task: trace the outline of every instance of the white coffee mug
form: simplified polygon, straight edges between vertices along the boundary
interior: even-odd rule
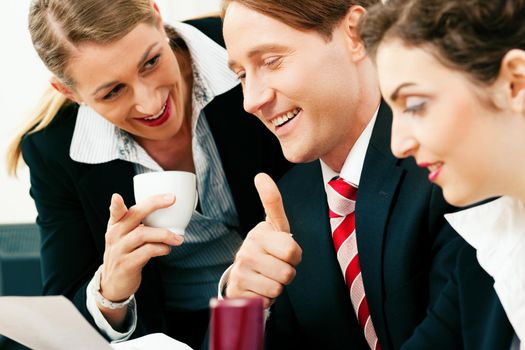
[[[195,209],[197,202],[196,177],[193,173],[182,171],[162,171],[160,172],[152,172],[135,175],[133,179],[134,185],[135,201],[139,203],[149,197],[154,195],[172,193],[175,195],[175,203],[169,207],[156,210],[143,220],[144,225],[159,228],[166,228],[179,235],[183,235]]]

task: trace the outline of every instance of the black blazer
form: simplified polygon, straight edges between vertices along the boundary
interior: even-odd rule
[[[62,109],[51,124],[42,131],[26,135],[22,143],[23,158],[30,168],[31,188],[30,193],[35,201],[38,213],[37,222],[40,228],[43,293],[47,295],[64,295],[73,301],[82,314],[94,325],[93,321],[86,308],[86,286],[102,261],[105,245],[104,237],[109,216],[109,204],[112,193],[120,193],[129,207],[135,203],[132,180],[134,173],[133,163],[117,160],[102,164],[91,165],[75,162],[68,156],[78,108],[77,104],[70,104]],[[215,98],[204,111],[217,147],[240,220],[240,231],[243,235],[265,216],[253,183],[254,176],[261,171],[267,172],[278,179],[289,166],[285,160],[277,140],[256,118],[245,113],[243,109],[241,87],[237,87]],[[144,267],[142,284],[136,295],[138,310],[138,325],[133,337],[155,332],[166,332],[166,322],[163,310],[163,296],[155,258]],[[220,19],[206,19],[192,23],[200,24],[204,33],[209,26],[212,33],[220,33]],[[221,38],[211,37],[221,42]]]
[[[366,154],[356,201],[356,229],[361,268],[370,312],[382,349],[399,349],[425,317],[427,307],[434,302],[451,275],[458,248],[464,243],[443,218],[443,213],[453,211],[443,199],[440,189],[427,181],[428,171],[417,167],[413,159],[397,160],[390,151],[391,111],[382,103]],[[302,262],[298,265],[295,280],[286,287],[271,309],[267,325],[266,340],[268,349],[295,349],[308,348],[331,349],[368,349],[352,307],[348,291],[332,243],[326,198],[320,164],[316,162],[295,166],[280,182],[285,208],[294,237],[303,250]]]
[[[515,333],[509,321],[493,287],[494,279],[482,269],[477,260],[475,249],[470,246],[465,246],[460,252],[453,277],[423,323],[403,347],[404,350],[435,349],[494,350],[498,349],[509,350]]]

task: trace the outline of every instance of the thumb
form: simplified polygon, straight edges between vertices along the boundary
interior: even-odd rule
[[[124,217],[128,210],[125,204],[123,199],[119,194],[115,193],[114,193],[111,198],[111,202],[109,210],[110,210],[110,217],[108,222],[108,226],[115,224],[121,220]]]
[[[277,186],[270,176],[264,173],[260,173],[255,176],[254,182],[266,214],[266,220],[272,224],[275,230],[286,232],[290,232],[289,224],[284,209],[281,195]]]

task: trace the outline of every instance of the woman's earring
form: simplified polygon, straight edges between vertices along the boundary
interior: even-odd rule
[[[170,42],[170,38],[168,37],[166,37],[166,40],[169,44]]]

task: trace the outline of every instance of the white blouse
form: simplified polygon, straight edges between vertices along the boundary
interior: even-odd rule
[[[525,204],[519,200],[511,197],[502,197],[488,203],[470,208],[456,213],[444,215],[454,229],[471,245],[477,250],[477,258],[482,268],[495,279],[494,287],[510,322],[514,329],[518,339],[514,340],[512,348],[519,349],[519,339],[523,343],[525,336]]]

